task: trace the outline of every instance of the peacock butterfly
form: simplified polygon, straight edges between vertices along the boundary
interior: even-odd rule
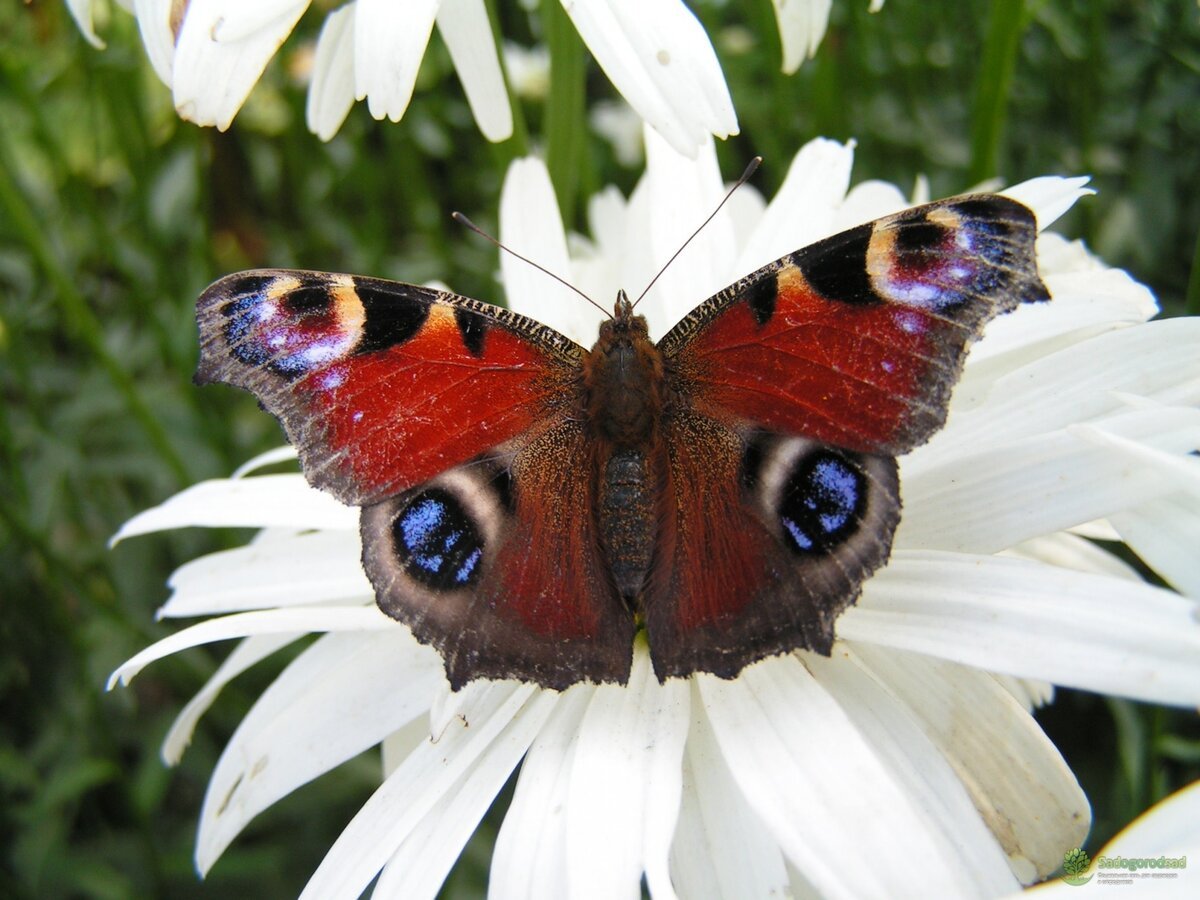
[[[479,677],[518,678],[559,690],[579,681],[626,682],[636,633],[643,628],[658,679],[704,671],[728,679],[761,658],[802,648],[829,655],[836,619],[889,554],[901,507],[896,457],[925,442],[941,425],[968,346],[992,316],[1049,296],[1036,271],[1034,214],[1014,200],[983,193],[928,204],[845,231],[766,265],[702,303],[655,344],[623,291],[591,351],[526,316],[443,290],[358,276],[282,270],[248,271],[217,280],[199,299],[197,313],[202,352],[196,382],[223,381],[249,390],[280,419],[312,484],[361,509],[362,560],[381,608],[441,652],[453,688]]]

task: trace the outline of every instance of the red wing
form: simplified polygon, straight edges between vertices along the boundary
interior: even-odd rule
[[[503,309],[446,292],[413,285],[355,276],[265,269],[228,276],[209,287],[197,303],[202,352],[196,382],[222,381],[250,390],[279,420],[298,449],[307,478],[348,504],[365,505],[389,497],[503,443],[556,411],[571,393],[581,348],[550,328]]]
[[[975,195],[929,204],[844,232],[774,262],[716,295],[683,320],[659,342],[680,395],[696,410],[720,420],[735,420],[861,452],[898,455],[924,442],[945,420],[947,404],[968,346],[989,319],[1024,302],[1044,300],[1049,296],[1037,273],[1034,248],[1037,227],[1032,213],[1019,203],[996,195]]]
[[[399,496],[363,509],[364,565],[383,611],[408,625],[420,641],[433,645],[442,654],[450,683],[455,690],[474,678],[519,678],[560,690],[582,680],[627,682],[631,664],[635,620],[615,590],[599,550],[587,444],[579,421],[564,421],[542,432],[522,435],[514,445],[445,472]]]
[[[901,509],[895,459],[836,450],[814,441],[760,431],[738,430],[694,413],[682,413],[666,423],[668,455],[655,568],[642,600],[651,655],[659,679],[705,671],[729,678],[764,657],[803,648],[829,655],[836,617],[857,598],[863,581],[886,561]]]

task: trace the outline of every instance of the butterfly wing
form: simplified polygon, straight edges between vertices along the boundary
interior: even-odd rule
[[[311,483],[350,505],[367,505],[397,494],[516,436],[543,418],[560,415],[570,396],[583,349],[551,328],[495,306],[432,288],[356,276],[285,270],[262,270],[234,274],[211,285],[198,300],[197,315],[202,348],[196,383],[223,382],[250,390],[283,425]]]
[[[996,195],[972,195],[918,207],[835,235],[765,266],[705,302],[671,330],[659,344],[678,383],[686,387],[696,409],[726,420],[732,411],[753,424],[860,452],[899,455],[922,443],[944,423],[950,392],[958,378],[967,348],[987,320],[1024,302],[1049,299],[1034,262],[1035,218],[1022,204]]]
[[[633,619],[612,587],[600,557],[587,461],[587,448],[578,414],[581,348],[548,327],[492,305],[429,288],[349,275],[270,270],[231,275],[208,288],[197,303],[202,350],[197,382],[223,381],[249,390],[283,423],[310,482],[349,504],[362,506],[363,562],[382,609],[442,652],[454,688],[476,677],[519,677],[557,688],[581,680],[626,681],[632,657]]]
[[[1031,212],[1014,201],[991,195],[974,195],[926,205],[844,232],[769,264],[710,299],[677,325],[659,343],[678,408],[664,424],[669,455],[660,554],[643,603],[655,670],[661,678],[703,669],[729,678],[758,658],[801,647],[829,653],[835,618],[858,597],[862,582],[887,559],[901,506],[894,456],[923,443],[945,420],[949,398],[969,346],[989,319],[1024,302],[1049,299],[1037,273],[1034,251],[1036,224]]]

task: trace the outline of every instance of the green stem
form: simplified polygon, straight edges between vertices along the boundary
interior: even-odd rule
[[[550,52],[550,84],[544,124],[547,164],[565,227],[572,227],[585,162],[587,126],[585,106],[586,96],[586,55],[582,42],[558,0],[543,0],[541,6],[546,42]]]
[[[970,182],[977,183],[998,174],[1000,151],[1008,101],[1019,45],[1019,41],[1026,19],[1023,0],[993,0],[990,14],[972,115],[971,143]]]
[[[0,207],[6,212],[9,222],[24,241],[51,283],[62,306],[65,320],[96,359],[123,398],[128,409],[141,426],[160,456],[181,483],[191,481],[186,465],[170,442],[160,423],[141,397],[132,379],[106,347],[100,323],[77,288],[71,275],[53,250],[30,204],[11,174],[14,170],[11,150],[0,137]]]

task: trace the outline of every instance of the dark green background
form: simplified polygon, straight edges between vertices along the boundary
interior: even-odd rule
[[[322,144],[303,130],[303,90],[292,75],[322,18],[310,10],[228,134],[180,123],[146,62],[132,18],[117,10],[102,31],[108,50],[89,48],[57,0],[0,5],[0,604],[0,833],[1,896],[148,897],[293,896],[378,779],[378,754],[368,754],[281,802],[248,828],[202,885],[191,868],[192,841],[205,782],[223,743],[284,659],[260,666],[225,691],[176,771],[163,768],[157,748],[172,718],[228,650],[203,648],[152,666],[128,689],[105,695],[102,683],[117,663],[177,626],[152,621],[174,566],[247,535],[193,530],[131,540],[110,552],[105,542],[125,519],[201,478],[221,475],[282,438],[276,424],[239,391],[194,388],[194,298],[211,279],[248,265],[299,266],[444,282],[474,296],[495,297],[495,251],[448,220],[456,208],[492,230],[505,162],[535,145],[545,147],[569,223],[581,228],[582,197],[608,182],[629,190],[635,179],[581,123],[587,104],[614,94],[552,0],[534,14],[492,7],[503,35],[522,43],[548,39],[555,67],[552,103],[522,102],[517,138],[493,147],[475,129],[444,49],[435,34],[412,105],[400,125],[373,122],[359,104],[334,142]],[[733,178],[754,153],[766,156],[758,187],[773,193],[796,149],[814,135],[859,140],[854,179],[885,178],[907,188],[925,172],[936,196],[957,192],[985,178],[1090,173],[1097,191],[1058,225],[1154,288],[1167,315],[1200,312],[1197,224],[1200,220],[1200,13],[1191,1],[936,2],[893,0],[871,17],[865,0],[836,0],[829,34],[816,57],[791,78],[778,74],[778,39],[769,0],[694,5],[715,38],[743,131],[720,149],[723,171]],[[1064,691],[1040,717],[1080,777],[1096,808],[1091,850],[1157,798],[1200,775],[1200,731],[1193,715]],[[490,816],[445,889],[449,896],[481,896],[497,815]]]

